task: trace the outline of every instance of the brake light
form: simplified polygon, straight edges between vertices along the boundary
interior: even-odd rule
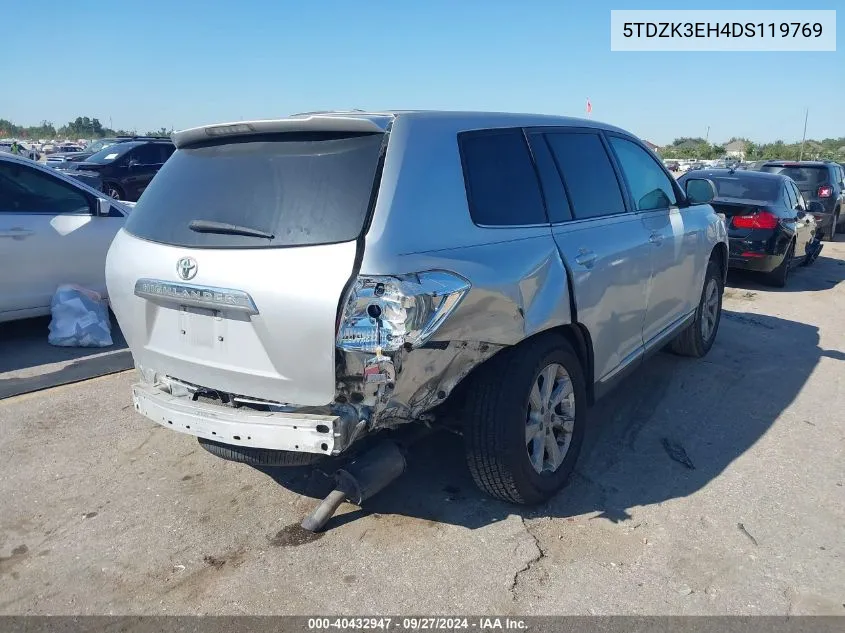
[[[756,229],[774,229],[778,224],[779,220],[777,216],[765,209],[753,214],[737,216],[733,216],[733,228]]]
[[[428,271],[415,274],[395,276],[359,276],[345,298],[342,314],[337,332],[337,347],[344,350],[374,353],[396,351],[407,345],[418,347],[425,343],[456,308],[471,287],[467,280],[453,273],[444,271]]]
[[[833,190],[832,186],[828,185],[824,185],[819,187],[817,194],[819,198],[827,198],[832,196]]]

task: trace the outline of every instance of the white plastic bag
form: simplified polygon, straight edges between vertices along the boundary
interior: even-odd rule
[[[76,285],[66,284],[58,287],[51,302],[52,319],[49,328],[48,342],[52,345],[67,347],[105,347],[112,346],[111,325],[106,301],[96,292]]]

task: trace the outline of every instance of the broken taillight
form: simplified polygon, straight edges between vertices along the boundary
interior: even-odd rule
[[[472,285],[464,278],[448,271],[428,271],[414,274],[394,276],[359,276],[345,297],[337,332],[337,347],[343,350],[378,353],[398,350],[407,344],[416,347],[423,345],[457,307]]]

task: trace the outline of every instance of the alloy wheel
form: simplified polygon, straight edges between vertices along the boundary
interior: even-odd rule
[[[526,448],[531,465],[537,473],[553,473],[561,466],[569,450],[575,422],[575,394],[569,374],[561,364],[553,363],[543,368],[533,382],[529,397],[525,436]]]

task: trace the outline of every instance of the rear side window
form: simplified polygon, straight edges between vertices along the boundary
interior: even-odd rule
[[[380,158],[383,134],[290,133],[230,140],[180,149],[170,157],[144,192],[125,226],[127,231],[143,239],[185,247],[232,248],[299,246],[352,241],[360,235],[364,227]],[[273,237],[260,237],[222,230],[197,232],[189,227],[195,219],[209,224],[230,225],[264,233]]]
[[[600,137],[593,133],[550,133],[546,137],[566,187],[573,213],[576,219],[589,218],[622,213],[626,210],[616,175]]]
[[[510,129],[491,132],[459,134],[459,143],[463,159],[465,180],[471,217],[475,224],[487,226],[504,226],[546,224],[547,220],[538,181],[525,139],[521,129]]]
[[[653,157],[641,147],[631,141],[615,136],[610,136],[610,143],[616,154],[628,184],[637,211],[644,211],[667,208],[677,203],[677,198],[669,178]]]

